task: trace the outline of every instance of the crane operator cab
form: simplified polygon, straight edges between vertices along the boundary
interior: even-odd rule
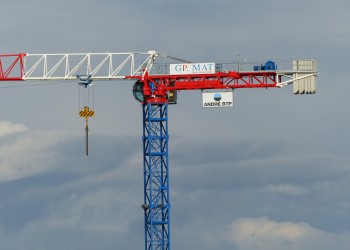
[[[133,90],[132,91],[134,98],[138,101],[142,103],[145,101],[144,90],[144,82],[140,80],[137,80],[133,86]],[[169,104],[176,104],[177,102],[177,92],[176,90],[172,90],[167,92],[167,99]],[[171,87],[175,86],[175,82],[173,81],[169,83],[170,88]]]

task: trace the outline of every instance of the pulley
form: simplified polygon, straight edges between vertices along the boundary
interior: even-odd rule
[[[79,85],[81,86],[85,86],[86,89],[89,85],[93,84],[92,83],[92,78],[91,80],[92,75],[77,75],[77,78],[80,80]]]

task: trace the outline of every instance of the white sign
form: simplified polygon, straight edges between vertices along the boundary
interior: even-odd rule
[[[215,63],[193,63],[189,64],[170,64],[170,75],[176,75],[195,74],[214,74],[215,72]]]
[[[228,92],[203,92],[202,95],[202,99],[203,107],[207,108],[208,107],[232,107],[233,105],[233,95],[232,91]]]

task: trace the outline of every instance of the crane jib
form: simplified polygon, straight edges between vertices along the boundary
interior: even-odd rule
[[[163,88],[168,88],[167,91],[223,88],[259,88],[282,87],[290,84],[294,86],[293,93],[298,94],[307,93],[311,94],[316,92],[317,61],[310,59],[282,60],[273,61],[269,60],[262,62],[244,60],[235,62],[219,63],[210,62],[204,63],[193,63],[154,51],[146,52],[108,53],[73,53],[51,54],[33,54],[25,53],[0,55],[0,81],[11,81],[30,80],[35,81],[39,80],[66,81],[76,79],[76,75],[91,75],[91,80],[124,80],[135,79],[144,81],[148,78]],[[164,58],[178,61],[178,63],[163,63],[165,70],[163,75],[157,72],[161,65],[157,64],[156,61]],[[167,82],[175,80],[176,84],[171,89]],[[218,80],[222,84],[216,84]]]

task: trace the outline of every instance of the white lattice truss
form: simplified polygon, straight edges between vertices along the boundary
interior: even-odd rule
[[[101,80],[124,79],[128,76],[142,76],[146,72],[150,72],[152,65],[157,57],[169,58],[174,60],[183,61],[183,60],[172,57],[162,53],[158,53],[154,51],[147,52],[113,53],[77,53],[55,54],[27,54],[24,58],[24,73],[23,80],[76,80],[78,75],[90,75],[92,80]]]

